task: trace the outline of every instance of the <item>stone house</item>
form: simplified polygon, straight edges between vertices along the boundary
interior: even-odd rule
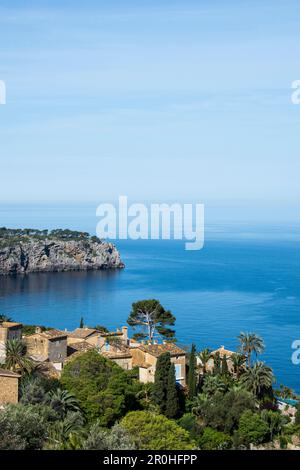
[[[135,366],[139,367],[139,380],[144,383],[150,382],[154,382],[157,359],[161,355],[168,352],[171,357],[171,363],[175,365],[176,380],[183,388],[186,384],[186,352],[173,343],[164,342],[163,344],[135,344],[130,349],[132,356],[132,366],[135,367]]]
[[[221,347],[211,352],[211,356],[206,365],[206,368],[207,372],[213,372],[214,366],[214,359],[217,354],[219,354],[220,360],[221,362],[223,358],[225,355],[229,372],[232,373],[234,372],[233,367],[232,359],[231,359],[234,354],[236,354],[234,351],[228,350],[222,345]],[[201,370],[202,369],[202,365],[201,361],[198,356],[197,359],[197,365],[200,369]]]
[[[0,406],[10,403],[18,403],[18,383],[21,376],[18,374],[8,370],[0,369]]]
[[[25,338],[27,349],[27,354],[34,360],[38,362],[51,362],[57,370],[61,370],[64,362],[67,356],[67,333],[54,329],[43,331],[39,328],[37,328],[35,333],[26,337]]]
[[[5,322],[0,322],[0,365],[1,363],[5,363],[6,357],[6,342],[9,340],[17,339],[21,339],[22,337],[22,325],[21,323],[11,322],[7,322],[3,321]]]
[[[117,330],[116,332],[104,332],[91,328],[83,327],[85,328],[78,328],[71,332],[66,332],[68,339],[68,345],[71,345],[77,342],[85,341],[94,346],[100,349],[100,351],[108,351],[113,349],[113,342],[116,346],[118,344],[126,346],[128,345],[128,329],[125,325],[121,330]]]
[[[128,339],[128,329],[125,325],[122,329],[115,332],[103,332],[95,329],[87,328],[78,328],[72,332],[67,332],[68,352],[68,360],[91,349],[94,347],[98,350],[100,354],[117,363],[121,367],[126,370],[132,369],[132,356],[129,348],[128,347],[129,340]]]

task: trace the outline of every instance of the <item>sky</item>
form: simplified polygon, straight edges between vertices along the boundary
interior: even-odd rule
[[[101,202],[115,199],[120,195],[126,195],[135,201],[232,201],[238,205],[244,200],[258,208],[270,204],[285,206],[292,205],[296,214],[300,197],[299,175],[300,171],[299,147],[300,107],[291,103],[292,82],[300,78],[299,44],[300,36],[300,2],[296,0],[236,0],[134,1],[0,0],[0,79],[6,83],[6,105],[0,105],[0,201],[96,201]]]

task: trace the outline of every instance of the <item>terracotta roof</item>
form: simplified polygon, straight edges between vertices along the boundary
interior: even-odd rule
[[[21,375],[12,371],[4,369],[1,368],[0,371],[0,376],[10,377],[19,378],[21,377]]]
[[[100,332],[98,330],[90,328],[78,328],[71,332],[66,332],[67,335],[71,337],[81,338],[84,339],[96,333],[100,334]]]
[[[76,352],[80,351],[84,352],[96,348],[84,340],[80,342],[74,343],[70,345],[67,346],[68,356],[75,353]]]
[[[9,322],[3,321],[5,322],[1,322],[0,325],[1,326],[5,328],[9,328],[18,327],[16,326],[22,327],[22,323],[14,322]]]
[[[229,357],[235,354],[235,352],[230,350],[225,349],[224,346],[221,346],[221,347],[211,353],[212,355],[216,355],[214,354],[219,353],[221,358],[225,355],[227,356],[225,357]]]
[[[45,338],[50,340],[54,339],[67,337],[67,333],[66,332],[55,329],[50,329],[45,331],[33,333],[32,335],[28,335],[27,338],[33,337],[36,336],[41,336]]]
[[[140,349],[158,358],[161,354],[169,352],[172,356],[182,355],[186,355],[186,351],[180,348],[175,344],[166,342],[167,343],[159,344],[142,344],[136,348],[136,347],[133,349]]]

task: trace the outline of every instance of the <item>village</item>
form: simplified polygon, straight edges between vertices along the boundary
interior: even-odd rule
[[[0,363],[4,364],[6,359],[6,343],[10,340],[23,340],[26,347],[27,356],[47,375],[59,378],[65,364],[86,352],[94,349],[100,354],[119,365],[123,370],[130,370],[137,366],[141,383],[154,383],[157,359],[164,353],[169,353],[175,367],[176,381],[182,388],[186,387],[187,365],[187,351],[172,342],[164,341],[160,344],[155,340],[151,342],[145,341],[140,342],[128,336],[128,326],[110,332],[84,326],[73,331],[53,329],[44,330],[40,327],[36,327],[35,332],[29,335],[24,335],[22,331],[23,325],[17,322],[3,321],[0,325]],[[17,373],[6,369],[0,369],[0,405],[7,403],[18,403],[18,383],[21,376]],[[229,371],[233,371],[231,356],[235,353],[222,347],[211,352],[211,357],[206,365],[206,370],[212,370],[214,366],[213,358],[217,353],[221,359],[226,355]],[[198,357],[197,361],[201,370],[201,362]]]

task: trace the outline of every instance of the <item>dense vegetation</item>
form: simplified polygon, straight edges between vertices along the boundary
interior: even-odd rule
[[[0,227],[0,247],[11,246],[15,245],[16,243],[29,241],[32,240],[38,241],[41,240],[51,240],[72,241],[89,240],[95,242],[100,242],[99,238],[95,236],[91,236],[86,232],[74,231],[67,229],[41,230],[28,228],[22,229],[12,229],[4,227]]]
[[[193,344],[188,360],[188,387],[184,389],[176,383],[174,367],[169,352],[158,357],[154,383],[141,384],[138,380],[137,370],[126,371],[94,350],[89,351],[72,359],[65,365],[60,380],[48,377],[26,355],[22,341],[14,340],[7,343],[7,358],[5,367],[21,372],[20,401],[18,405],[7,405],[0,415],[0,449],[99,449],[116,450],[121,449],[180,450],[196,449],[211,450],[248,448],[252,446],[277,447],[285,448],[290,441],[300,445],[300,405],[294,421],[278,410],[275,395],[285,398],[298,398],[294,392],[282,384],[276,392],[273,388],[274,379],[272,369],[256,358],[264,349],[263,340],[256,335],[243,333],[239,336],[240,348],[230,361],[215,355],[212,368],[212,353],[208,349],[198,352]]]

